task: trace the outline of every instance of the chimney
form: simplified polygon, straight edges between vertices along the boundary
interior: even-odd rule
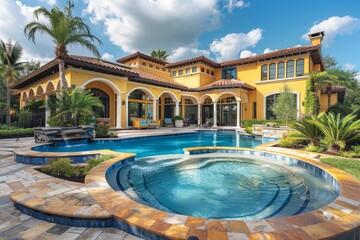
[[[323,39],[324,35],[325,37],[325,33],[326,32],[323,31],[319,32],[308,34],[310,40],[312,45],[321,45],[321,43]]]

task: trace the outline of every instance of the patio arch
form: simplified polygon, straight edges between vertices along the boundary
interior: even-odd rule
[[[43,86],[42,85],[38,85],[36,89],[36,93],[35,91],[37,97],[39,97],[43,95],[44,95],[45,92]]]
[[[226,94],[231,95],[235,97],[236,101],[241,101],[240,97],[235,94],[234,92],[226,91],[227,92],[223,92],[218,95],[215,100],[215,101],[219,101],[221,98],[221,96],[226,95]]]
[[[199,99],[194,96],[189,94],[181,94],[181,97],[190,98],[194,100],[195,100],[196,105],[197,104],[201,102],[198,100]]]
[[[203,95],[200,99],[200,102],[203,103],[207,97],[211,97],[209,98],[213,101],[217,101],[209,94],[207,94]]]
[[[144,87],[136,87],[132,89],[127,93],[127,97],[134,91],[136,90],[140,90],[145,92],[146,93],[150,96],[151,96],[151,99],[154,100],[156,99],[153,93],[148,89]]]
[[[166,90],[166,91],[161,92],[158,97],[157,99],[159,99],[162,95],[166,93],[167,94],[171,97],[173,102],[178,102],[180,101],[175,94],[171,92]]]
[[[93,78],[86,81],[81,85],[80,84],[79,88],[84,88],[89,84],[96,81],[103,82],[110,86],[116,94],[120,94],[124,92],[122,91],[111,81],[105,78],[101,78],[97,77],[98,78]]]
[[[53,82],[51,81],[50,81],[46,84],[45,93],[49,94],[55,91],[55,87]]]
[[[28,94],[28,98],[33,98],[35,96],[35,92],[33,88],[30,88]]]

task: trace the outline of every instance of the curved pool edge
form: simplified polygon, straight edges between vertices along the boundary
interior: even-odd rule
[[[104,162],[90,171],[85,181],[85,187],[94,200],[107,210],[114,215],[114,226],[138,237],[156,239],[164,238],[175,239],[186,239],[190,236],[196,236],[200,239],[226,239],[237,234],[245,234],[250,238],[258,235],[276,238],[296,236],[300,239],[322,238],[341,239],[353,236],[359,232],[360,218],[360,181],[340,170],[305,157],[282,153],[275,153],[271,151],[231,147],[198,147],[184,149],[185,153],[193,151],[204,151],[212,149],[224,151],[249,151],[280,155],[294,158],[320,168],[330,174],[340,184],[340,194],[332,203],[317,210],[294,216],[247,221],[237,220],[221,220],[193,217],[169,213],[146,206],[129,199],[126,195],[115,191],[108,185],[105,174],[123,161],[134,157],[135,155],[127,153]]]

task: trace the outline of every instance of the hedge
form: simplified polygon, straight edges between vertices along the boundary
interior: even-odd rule
[[[32,128],[24,128],[26,129],[20,128],[22,129],[0,129],[0,138],[6,138],[23,137],[29,137],[34,136],[34,129]]]

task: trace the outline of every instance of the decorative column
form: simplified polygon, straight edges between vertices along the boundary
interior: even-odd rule
[[[126,111],[126,128],[130,127],[129,126],[129,123],[128,122],[129,118],[128,113],[129,115],[128,110],[128,95],[126,95],[126,107],[125,105]]]
[[[153,99],[153,120],[157,120],[157,99]]]
[[[241,114],[240,103],[241,102],[239,99],[237,102],[237,128],[240,128],[240,112]]]
[[[215,101],[213,101],[213,127],[217,127],[217,102]]]
[[[179,101],[176,101],[175,114],[176,116],[179,115]]]
[[[200,127],[201,125],[201,104],[199,101],[198,105],[198,109],[197,118],[198,116],[197,122],[197,126]]]
[[[48,122],[50,115],[51,115],[49,105],[48,107],[49,95],[46,94],[45,97],[45,127],[49,127],[50,126]],[[24,104],[23,106],[25,106]]]
[[[121,107],[122,107],[121,95],[120,93],[116,93],[117,97],[117,101],[116,116],[116,128],[122,128],[121,123],[122,116],[121,111],[122,113],[121,109],[122,111]]]

